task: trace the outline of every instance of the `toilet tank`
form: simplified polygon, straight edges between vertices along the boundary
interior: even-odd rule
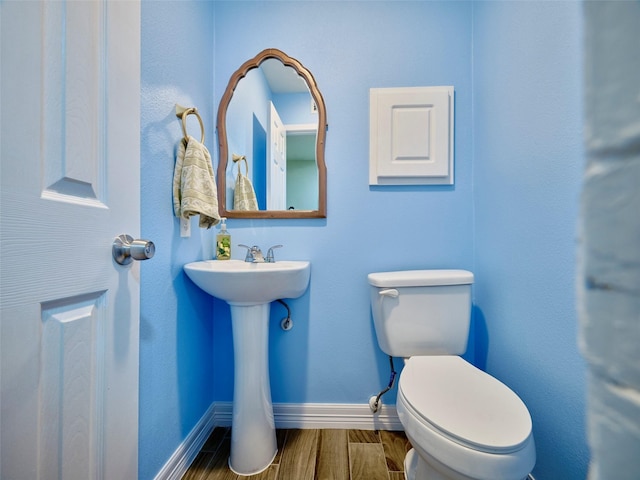
[[[367,276],[370,286],[371,305],[376,334],[380,348],[388,355],[402,357],[425,355],[460,355],[466,351],[470,323],[471,307],[471,288],[474,276],[471,272],[463,270],[413,270],[389,272],[372,273]]]

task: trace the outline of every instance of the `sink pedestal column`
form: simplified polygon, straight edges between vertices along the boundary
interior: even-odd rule
[[[236,473],[243,475],[255,474],[264,470],[271,464],[277,452],[277,446],[269,377],[268,348],[268,334],[270,303],[255,305],[230,305],[231,309],[234,353],[234,388],[231,451],[229,466]]]

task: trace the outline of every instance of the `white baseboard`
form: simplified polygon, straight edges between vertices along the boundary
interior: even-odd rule
[[[276,428],[325,429],[397,430],[403,429],[394,406],[382,405],[381,409],[375,415],[371,411],[368,404],[287,404],[273,404],[274,416]],[[231,426],[232,412],[232,402],[214,402],[195,426],[157,475],[154,480],[180,480],[197,455],[215,426]]]
[[[197,455],[216,425],[214,422],[215,402],[207,410],[185,439],[176,450],[156,476],[154,480],[180,480]]]
[[[325,429],[331,428],[336,429],[389,430],[403,430],[394,406],[383,405],[379,412],[373,414],[367,404],[303,404],[275,403],[273,407],[276,428]],[[232,402],[216,402],[214,412],[215,426],[231,426]]]

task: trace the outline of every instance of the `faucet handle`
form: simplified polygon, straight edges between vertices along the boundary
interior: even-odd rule
[[[253,248],[243,244],[238,244],[239,247],[242,247],[247,249],[247,250],[244,262],[253,262],[253,256],[251,251],[252,249]]]
[[[269,248],[268,251],[265,261],[269,263],[275,263],[274,253],[273,251],[274,249],[283,247],[283,245],[279,244],[280,245],[275,245]]]

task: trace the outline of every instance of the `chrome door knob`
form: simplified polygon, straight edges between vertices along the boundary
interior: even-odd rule
[[[112,250],[113,257],[116,262],[121,265],[128,265],[134,260],[145,260],[153,257],[155,252],[155,246],[153,242],[141,239],[134,239],[130,235],[122,234],[114,239]]]

